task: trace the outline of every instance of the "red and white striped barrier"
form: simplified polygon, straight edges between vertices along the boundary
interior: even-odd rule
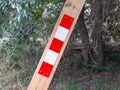
[[[49,48],[47,51],[47,52],[44,58],[43,57],[43,61],[42,64],[38,73],[44,76],[49,77],[55,63],[60,52],[65,40],[67,37],[70,29],[74,20],[74,18],[70,16],[65,14],[62,19],[55,33],[55,35]]]

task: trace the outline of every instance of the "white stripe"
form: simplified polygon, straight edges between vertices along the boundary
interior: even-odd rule
[[[68,34],[69,30],[61,26],[59,26],[55,34],[55,38],[56,38],[62,41],[66,41],[65,40]]]
[[[58,55],[59,54],[53,51],[49,50],[48,50],[45,56],[44,61],[52,65],[54,65],[56,61]]]

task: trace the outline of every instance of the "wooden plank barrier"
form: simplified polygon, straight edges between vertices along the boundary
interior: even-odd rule
[[[29,85],[27,90],[48,90],[48,88],[54,74],[59,62],[65,48],[70,37],[77,20],[84,4],[85,2],[85,0],[66,0],[66,1],[59,17],[52,33],[49,41],[48,44],[47,44],[42,56],[38,65],[35,71],[32,79]]]

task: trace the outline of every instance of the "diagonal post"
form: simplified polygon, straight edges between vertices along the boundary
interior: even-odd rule
[[[31,81],[29,85],[27,90],[48,90],[49,85],[51,81],[57,67],[60,61],[60,59],[63,53],[69,39],[76,23],[83,6],[86,0],[66,0],[66,1],[63,8],[57,21],[53,31],[51,35],[50,39],[47,45],[46,46],[42,56],[35,71]]]

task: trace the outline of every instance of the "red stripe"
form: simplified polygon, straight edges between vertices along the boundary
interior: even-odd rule
[[[49,49],[51,49],[51,50],[56,52],[59,53],[62,47],[64,42],[55,38],[54,38],[51,44]]]
[[[53,68],[53,65],[49,64],[45,62],[43,62],[38,73],[44,76],[49,77],[51,72]]]
[[[70,29],[74,20],[74,18],[65,14],[62,19],[60,23],[60,26],[63,26],[65,28]]]

